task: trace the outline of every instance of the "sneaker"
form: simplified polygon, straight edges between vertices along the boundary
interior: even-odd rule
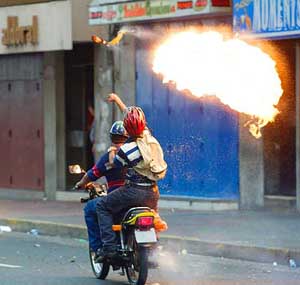
[[[95,252],[94,261],[96,263],[101,263],[103,262],[105,258],[104,253],[102,249],[103,248],[99,249],[98,249],[96,253]]]
[[[95,263],[103,263],[105,259],[109,258],[113,259],[117,254],[117,252],[115,248],[100,248],[102,249],[98,249],[97,251],[94,259]]]

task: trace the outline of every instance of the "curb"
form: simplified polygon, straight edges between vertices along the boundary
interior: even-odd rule
[[[43,235],[56,236],[67,237],[72,238],[87,239],[87,234],[86,227],[77,225],[49,222],[34,220],[12,219],[0,219],[0,223],[11,227],[13,231],[22,232],[30,232],[31,229],[37,229],[39,234]]]
[[[289,259],[294,259],[298,265],[300,262],[300,250],[284,248],[260,247],[253,245],[242,245],[232,244],[220,242],[214,242],[206,241],[194,238],[171,236],[165,235],[161,237],[161,242],[166,245],[167,248],[171,248],[180,252],[184,252],[182,251],[185,250],[189,253],[207,256],[219,257],[242,260],[265,263],[271,263],[276,262],[282,265],[289,265]]]
[[[195,238],[177,236],[162,234],[160,238],[160,243],[173,251],[181,253],[186,252],[198,255],[210,256],[244,260],[257,262],[268,263],[276,262],[283,265],[288,265],[289,259],[294,259],[298,265],[300,262],[300,250],[283,248],[258,247],[254,245],[241,245],[218,242],[214,242],[206,241]],[[33,220],[13,219],[0,219],[0,224],[10,226],[13,231],[22,232],[29,232],[32,228],[37,229],[39,234],[43,235],[56,236],[81,239],[87,239],[87,232],[85,226],[49,222]]]

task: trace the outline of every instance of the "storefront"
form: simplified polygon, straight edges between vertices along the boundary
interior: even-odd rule
[[[98,59],[106,53],[109,59],[112,51],[101,47],[96,51],[95,70],[100,66],[103,74],[97,73],[101,80],[95,85],[96,93],[102,94],[103,109],[105,94],[113,90],[120,94],[126,104],[136,104],[142,107],[146,114],[149,125],[162,144],[169,167],[166,179],[160,184],[161,194],[165,197],[187,199],[221,200],[230,201],[235,209],[239,200],[239,120],[237,114],[230,112],[223,106],[210,103],[189,97],[169,86],[162,84],[161,80],[151,71],[151,53],[153,45],[160,36],[164,35],[171,29],[176,28],[227,25],[230,29],[232,21],[230,1],[170,1],[126,1],[92,1],[90,5],[89,25],[103,25],[107,27],[107,34],[103,37],[112,37],[112,30],[119,30],[122,26],[129,25],[147,36],[127,35],[116,50],[114,48],[111,62],[104,62]],[[111,119],[120,118],[120,114],[112,114]]]
[[[272,47],[276,51],[276,55],[272,54],[277,63],[277,67],[282,83],[282,87],[284,91],[278,105],[279,113],[273,122],[268,124],[264,129],[263,139],[260,148],[263,149],[263,163],[264,161],[263,175],[264,179],[263,183],[264,191],[260,193],[265,195],[265,202],[276,201],[288,201],[288,206],[291,206],[297,199],[297,208],[300,209],[299,158],[299,68],[299,49],[300,27],[300,20],[299,16],[300,6],[297,1],[242,1],[234,0],[233,21],[235,31],[239,33],[241,37],[254,37],[260,39]]]
[[[60,117],[57,113],[57,107],[64,93],[62,51],[72,49],[71,16],[71,8],[70,1],[57,1],[49,3],[0,7],[0,27],[1,31],[0,56],[0,78],[1,138],[0,142],[1,162],[0,186],[2,194],[19,190],[24,190],[16,195],[37,197],[45,195],[50,198],[54,198],[57,185],[57,174],[58,162],[56,158],[62,142],[57,135]]]
[[[101,28],[88,26],[88,12],[86,6],[89,0],[55,0],[8,0],[0,4],[0,29],[1,33],[0,52],[0,126],[0,149],[1,155],[0,196],[10,198],[33,198],[64,199],[65,194],[64,190],[73,186],[80,177],[68,175],[67,165],[77,163],[86,168],[93,164],[93,148],[89,138],[90,130],[93,120],[94,90],[94,46],[91,40],[91,36],[100,32]]]

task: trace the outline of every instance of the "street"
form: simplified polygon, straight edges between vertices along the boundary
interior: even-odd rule
[[[0,255],[0,285],[36,285],[40,284],[47,285],[75,285],[83,284],[87,285],[98,284],[105,284],[109,285],[118,284],[126,284],[127,280],[125,276],[120,276],[119,272],[110,272],[106,281],[101,281],[94,278],[90,268],[87,252],[87,242],[84,240],[42,236],[36,236],[18,233],[0,233],[0,242],[1,246]],[[222,258],[216,258],[189,254],[184,251],[180,252],[171,252],[163,248],[159,253],[159,258],[160,268],[155,270],[151,270],[148,279],[148,284],[155,285],[153,284],[168,285],[170,284],[237,285],[289,284],[294,285],[300,284],[300,268],[294,269],[284,266],[241,261]]]

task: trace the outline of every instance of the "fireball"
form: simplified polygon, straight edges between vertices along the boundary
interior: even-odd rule
[[[223,104],[227,105],[232,109],[250,116],[249,130],[257,138],[261,136],[260,128],[272,121],[278,112],[276,106],[283,92],[280,79],[276,67],[276,62],[266,53],[259,48],[244,41],[235,38],[227,39],[220,33],[215,31],[203,32],[199,32],[188,31],[178,33],[170,37],[156,50],[153,65],[153,72],[163,75],[163,83],[172,82],[176,84],[176,88],[180,90],[189,90],[194,96],[201,97],[209,95],[217,96]]]

